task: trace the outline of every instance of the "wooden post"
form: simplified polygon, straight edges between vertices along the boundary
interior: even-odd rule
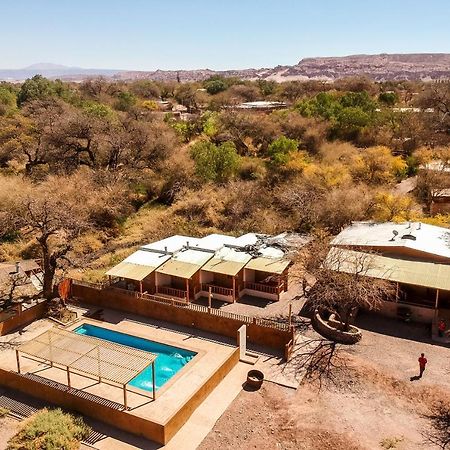
[[[211,308],[212,292],[212,287],[210,286],[209,285],[208,292],[209,290],[208,295],[208,312],[210,313]]]
[[[436,292],[435,304],[435,308],[437,311],[439,304],[439,289],[437,289]]]
[[[153,400],[157,399],[156,398],[156,388],[155,371],[155,361],[153,361],[152,364],[152,384]]]
[[[125,383],[123,386],[124,402],[124,409],[126,410],[128,409],[127,398],[127,391]]]
[[[291,327],[292,323],[292,303],[289,303],[289,327]]]
[[[16,356],[17,366],[17,370],[20,375],[21,372],[20,363],[20,359],[19,350],[16,349]]]
[[[71,388],[71,386],[70,371],[69,366],[66,367],[67,371],[67,375],[68,387]]]
[[[189,301],[189,279],[186,279],[186,299],[188,303]]]
[[[109,286],[110,285],[111,287],[112,281],[111,275],[108,275]]]
[[[397,281],[396,286],[396,302],[398,302],[399,298],[399,284]]]
[[[142,296],[143,290],[142,279],[139,283],[140,293]]]
[[[233,304],[236,300],[236,281],[234,275],[233,278]]]

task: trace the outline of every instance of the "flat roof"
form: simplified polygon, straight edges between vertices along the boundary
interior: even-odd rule
[[[207,262],[201,269],[206,271],[234,276],[238,274],[238,272],[244,268],[248,262],[252,259],[251,255],[243,251],[238,251],[229,247],[224,247],[215,253],[214,257]]]
[[[328,254],[324,264],[332,270],[348,273],[355,273],[356,264],[368,266],[363,268],[361,275],[397,282],[438,289],[446,290],[450,290],[450,265],[437,263],[390,257],[339,248],[332,248]]]
[[[450,259],[450,229],[417,222],[394,223],[392,222],[379,223],[369,222],[354,222],[351,226],[347,227],[332,240],[331,244],[335,246],[375,247],[408,248],[424,253],[435,255]]]
[[[145,250],[145,249],[154,250],[162,252],[166,251],[170,253],[174,253],[181,250],[189,241],[189,245],[192,246],[196,245],[200,239],[187,236],[179,235],[175,235],[164,239],[148,244],[142,246],[141,248]]]
[[[285,269],[291,264],[291,261],[280,259],[269,258],[261,257],[256,257],[248,262],[245,268],[249,269],[278,274],[282,274]]]

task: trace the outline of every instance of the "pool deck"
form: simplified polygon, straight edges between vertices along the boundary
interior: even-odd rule
[[[220,368],[232,358],[236,351],[236,344],[232,342],[225,342],[206,336],[194,329],[174,329],[166,327],[163,323],[144,320],[137,316],[129,316],[110,310],[105,310],[102,321],[83,318],[67,329],[74,329],[84,323],[88,323],[178,347],[185,348],[197,352],[196,356],[162,387],[156,393],[156,400],[152,400],[151,392],[143,391],[128,385],[128,403],[130,410],[126,413],[153,422],[164,425],[174,418],[183,407],[203,390],[208,382]],[[123,392],[121,387],[99,382],[95,379],[80,375],[71,374],[71,383],[73,388],[103,398],[110,402],[111,407],[119,409],[123,402]],[[22,373],[32,373],[36,376],[67,385],[67,376],[65,370],[49,366],[24,355],[20,357]],[[0,369],[17,371],[16,359],[14,348],[9,348],[0,352]],[[38,333],[28,332],[23,335],[23,341],[31,339],[45,330],[41,328]],[[174,427],[180,429],[184,422],[182,421]],[[243,379],[238,381],[242,384],[245,380],[243,373]],[[195,410],[196,406],[190,411],[189,415]],[[48,321],[48,327],[53,326]]]

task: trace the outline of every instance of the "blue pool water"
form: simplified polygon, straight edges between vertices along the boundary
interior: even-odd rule
[[[156,389],[160,388],[193,358],[197,354],[195,352],[167,345],[127,334],[88,324],[84,324],[74,330],[76,333],[94,337],[117,343],[156,354],[155,367],[155,383]],[[152,391],[152,372],[151,365],[130,381],[130,385],[143,389]]]

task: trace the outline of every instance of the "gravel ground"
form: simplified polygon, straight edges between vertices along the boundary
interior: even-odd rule
[[[201,450],[230,449],[240,448],[245,449],[364,449],[431,450],[436,448],[425,440],[424,433],[430,426],[424,416],[436,400],[450,400],[450,349],[431,342],[428,328],[422,325],[406,324],[374,315],[361,315],[357,323],[363,330],[363,339],[357,346],[343,349],[339,355],[346,364],[334,373],[334,382],[325,382],[320,389],[317,383],[304,381],[296,391],[266,382],[259,392],[242,392],[220,419],[200,446]],[[421,352],[425,353],[429,362],[423,379],[410,381],[418,372],[417,359]]]

